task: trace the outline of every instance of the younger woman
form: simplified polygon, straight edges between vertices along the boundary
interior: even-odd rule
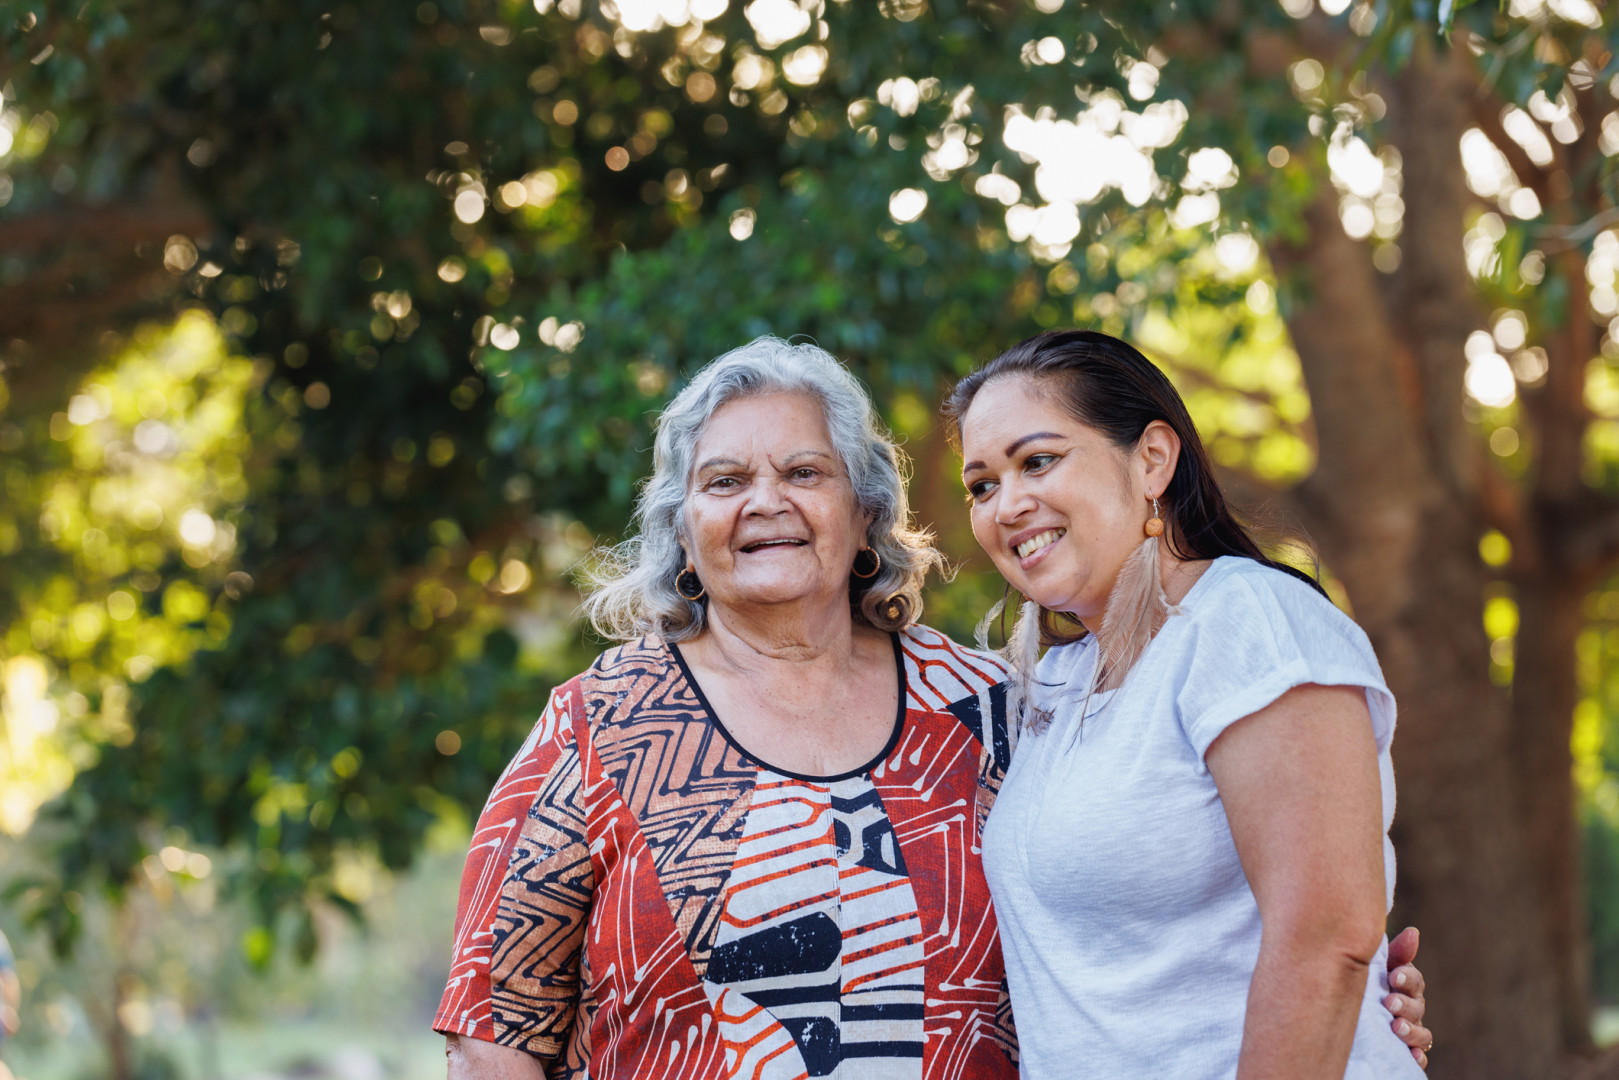
[[[1101,333],[1064,330],[1024,341],[960,383],[946,405],[962,447],[974,534],[1009,583],[1035,606],[1050,650],[1034,675],[1034,704],[985,831],[982,855],[1002,934],[1025,1077],[1321,1080],[1421,1077],[1419,1065],[1389,1026],[1384,927],[1395,867],[1387,835],[1395,799],[1389,752],[1396,710],[1366,637],[1305,575],[1267,559],[1229,512],[1184,404],[1163,374],[1129,345]],[[1014,633],[1028,668],[1036,644],[1031,623]]]

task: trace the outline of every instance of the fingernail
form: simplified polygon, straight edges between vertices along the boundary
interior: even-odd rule
[[[1400,1012],[1403,1004],[1400,998],[1391,995],[1390,1002],[1387,1006],[1391,1012],[1396,1014]]]
[[[1395,1026],[1397,1033],[1402,1037],[1410,1032],[1410,1024],[1403,1020],[1397,1020]]]
[[[1394,985],[1403,987],[1407,980],[1406,976],[1404,972],[1397,972],[1393,978]]]

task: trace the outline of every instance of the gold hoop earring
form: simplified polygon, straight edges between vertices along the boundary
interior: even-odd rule
[[[693,567],[687,567],[677,573],[674,584],[675,591],[684,599],[690,602],[699,602],[706,594],[706,588],[698,577]]]
[[[881,569],[881,557],[874,549],[866,547],[856,554],[856,565],[851,567],[851,573],[856,577],[863,579],[870,579],[875,577]],[[872,562],[872,567],[869,572],[861,572],[858,568],[859,557],[864,554],[870,555]]]
[[[1154,497],[1152,501],[1153,506],[1151,518],[1145,523],[1144,530],[1146,536],[1152,538],[1161,536],[1164,531],[1164,522],[1160,515],[1158,498]]]

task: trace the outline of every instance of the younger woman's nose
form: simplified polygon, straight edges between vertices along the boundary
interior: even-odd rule
[[[1014,479],[1013,481],[1003,482],[996,494],[995,519],[998,524],[1012,524],[1035,508],[1037,502],[1027,488]]]

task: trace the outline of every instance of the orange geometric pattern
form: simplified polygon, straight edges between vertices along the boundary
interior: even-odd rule
[[[475,831],[463,876],[451,973],[434,1028],[521,1048],[544,1060],[550,1076],[572,1078],[696,1078],[938,1080],[1016,1076],[1015,1049],[996,927],[978,857],[980,827],[1008,760],[1003,665],[920,626],[898,635],[906,706],[897,738],[881,761],[863,773],[829,782],[794,778],[755,763],[729,741],[669,647],[648,639],[607,650],[587,673],[558,688],[526,743],[497,783]]]

